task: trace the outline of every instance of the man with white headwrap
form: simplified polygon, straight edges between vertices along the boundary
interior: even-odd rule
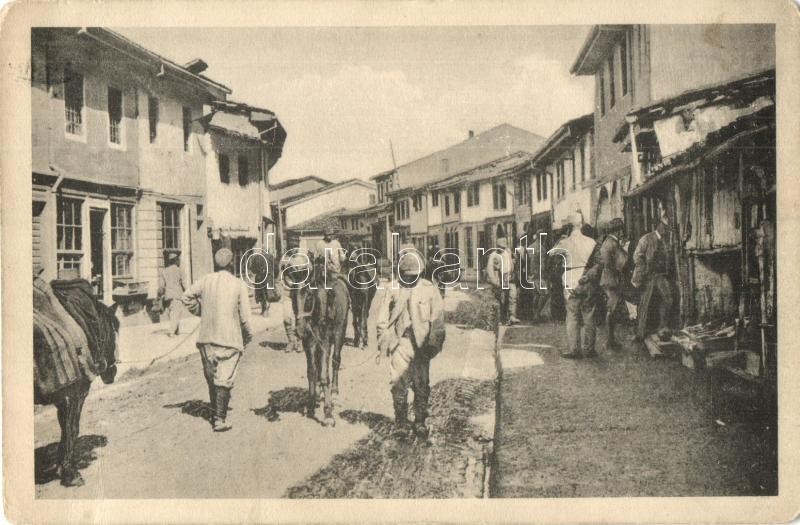
[[[553,255],[560,254],[564,257],[565,264],[564,281],[564,295],[566,302],[566,324],[569,348],[567,352],[562,353],[562,357],[575,359],[583,357],[593,357],[597,355],[595,350],[596,324],[595,314],[596,306],[596,283],[591,280],[582,283],[581,279],[595,249],[596,241],[582,232],[581,227],[583,223],[582,215],[575,213],[570,218],[572,228],[571,233],[557,244],[551,252]]]

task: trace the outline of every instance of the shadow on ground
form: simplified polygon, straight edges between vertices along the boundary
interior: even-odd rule
[[[288,344],[287,342],[271,341],[262,341],[258,344],[262,347],[270,348],[272,350],[279,351],[283,351],[287,348]]]
[[[273,422],[279,420],[279,413],[296,413],[305,414],[308,397],[308,390],[298,387],[286,387],[286,388],[270,392],[270,397],[267,403],[264,407],[253,409],[254,414],[265,417],[268,421]]]
[[[356,410],[344,410],[338,416],[352,424],[361,423],[369,426],[371,433],[344,452],[334,457],[331,462],[302,483],[288,489],[286,496],[292,498],[424,498],[481,497],[483,489],[485,446],[480,440],[481,431],[470,421],[471,417],[492,411],[494,400],[494,382],[463,378],[456,378],[443,381],[433,386],[430,399],[430,415],[428,422],[431,433],[429,441],[422,441],[415,438],[399,439],[392,436],[394,429],[393,419],[382,414]]]
[[[58,477],[57,467],[59,442],[55,442],[44,446],[36,448],[34,454],[35,484],[44,484],[59,478]],[[105,447],[108,441],[106,436],[91,434],[78,437],[75,445],[74,456],[75,467],[80,470],[88,467],[96,458],[95,449]]]
[[[180,408],[181,413],[200,418],[212,423],[214,416],[214,411],[208,402],[203,401],[196,399],[187,401],[179,403],[163,405],[163,408]]]

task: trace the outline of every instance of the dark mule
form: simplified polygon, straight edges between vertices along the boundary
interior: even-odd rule
[[[75,447],[80,431],[80,421],[83,405],[90,389],[92,378],[80,367],[73,368],[78,374],[77,379],[64,386],[44,394],[35,381],[34,400],[36,404],[51,404],[56,406],[61,435],[58,451],[58,463],[56,467],[59,471],[62,486],[82,486],[84,482],[75,465],[74,458]],[[117,372],[116,361],[116,336],[119,330],[119,321],[115,315],[117,304],[109,307],[98,301],[94,301],[94,309],[98,317],[97,324],[108,323],[113,329],[114,339],[98,345],[92,357],[94,371],[107,384],[113,383]],[[44,350],[49,340],[36,325],[37,316],[34,316],[34,348],[40,352],[46,351],[56,356],[60,350],[51,348]],[[55,370],[39,370],[35,377],[54,377],[60,372]],[[53,367],[63,366],[58,358],[50,362]],[[49,361],[38,361],[39,367]],[[74,357],[64,356],[63,359],[68,360]],[[86,332],[79,322],[79,328]]]
[[[367,330],[368,313],[377,288],[378,280],[377,257],[369,251],[363,249],[355,252],[353,260],[348,259],[349,264],[347,273],[352,312],[352,320],[354,339],[353,345],[358,348],[365,349],[368,341]]]
[[[297,331],[302,339],[303,348],[307,359],[307,373],[309,388],[309,396],[306,415],[313,418],[319,389],[324,407],[324,418],[322,422],[323,426],[335,426],[335,421],[333,416],[334,396],[338,395],[338,374],[341,358],[341,351],[344,341],[349,305],[349,297],[347,287],[343,279],[338,278],[328,283],[329,289],[325,289],[323,268],[321,264],[315,264],[309,280],[315,287],[305,286],[296,290],[298,309],[298,324]]]

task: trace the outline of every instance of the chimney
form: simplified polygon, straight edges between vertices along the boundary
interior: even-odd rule
[[[474,138],[474,132],[473,130],[469,130],[468,133],[468,138],[470,139]]]
[[[196,75],[197,75],[203,72],[208,68],[208,64],[201,59],[197,58],[184,65],[185,69]]]

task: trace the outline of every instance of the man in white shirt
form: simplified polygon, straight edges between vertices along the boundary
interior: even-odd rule
[[[226,420],[231,391],[244,347],[252,338],[252,331],[250,323],[250,307],[247,288],[243,281],[232,274],[233,253],[228,248],[221,248],[213,255],[218,271],[204,276],[185,291],[181,300],[190,312],[201,317],[197,345],[202,357],[204,373],[208,385],[211,404],[214,410],[213,428],[215,432],[227,431],[232,427]]]
[[[569,348],[567,352],[562,353],[562,357],[575,359],[583,357],[593,357],[597,355],[595,349],[596,325],[595,315],[596,305],[596,284],[592,281],[581,283],[581,279],[595,249],[596,241],[581,232],[582,218],[581,214],[574,214],[571,218],[572,230],[568,237],[562,239],[551,251],[551,255],[562,253],[565,259],[564,288],[564,294],[566,302],[566,324]]]

